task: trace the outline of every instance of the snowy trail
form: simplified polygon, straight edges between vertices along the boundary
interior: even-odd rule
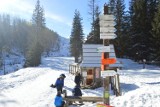
[[[67,73],[65,72],[68,68],[69,61],[71,64],[71,60],[67,60],[63,58],[51,60],[53,59],[51,58],[48,59],[46,58],[43,65],[39,67],[34,68],[30,68],[22,69],[14,73],[10,74],[7,75],[0,78],[0,90],[1,88],[0,95],[0,107],[2,106],[3,107],[50,107],[52,104],[52,107],[54,107],[53,104],[53,100],[56,94],[56,89],[50,88],[49,86],[53,83],[54,85],[54,83],[61,73]],[[55,65],[55,67],[56,68],[57,66],[57,70],[53,69]]]
[[[25,78],[24,77],[25,81],[23,81],[23,77],[17,81],[12,82],[8,81],[5,82],[11,82],[9,83],[15,87],[12,87],[8,89],[3,91],[2,89],[2,96],[4,92],[6,99],[11,99],[9,100],[13,101],[15,100],[14,104],[16,104],[13,106],[17,107],[15,106],[24,107],[22,106],[27,107],[28,106],[33,107],[37,107],[35,106],[37,103],[37,98],[40,103],[41,99],[42,101],[44,96],[41,95],[46,95],[44,94],[48,93],[48,89],[50,84],[48,83],[51,83],[53,79],[52,79],[50,75],[54,75],[53,74],[52,72],[48,72],[47,69],[41,69],[40,71],[36,71],[34,72],[38,72],[42,75],[35,74],[37,75],[30,73],[30,75],[34,75],[29,78]],[[19,85],[14,85],[14,84],[18,84]],[[10,103],[11,105],[14,103]],[[8,106],[10,107],[10,105],[6,105]],[[33,72],[33,71],[34,70],[30,71]],[[47,73],[44,73],[45,72]]]
[[[68,73],[68,65],[73,62],[73,58],[61,57],[51,57],[49,58],[44,58],[42,63],[39,67],[29,68],[22,69],[14,73],[9,74],[4,76],[0,76],[0,107],[55,107],[53,103],[54,99],[56,95],[56,89],[50,88],[49,86],[56,81],[57,77],[63,72],[66,76],[65,83],[65,87],[64,87],[67,91],[67,95],[72,95],[71,91],[75,85],[74,81],[74,76]],[[110,98],[110,102],[112,106],[119,107],[159,107],[160,103],[159,104],[160,98],[160,68],[153,66],[146,66],[147,68],[146,69],[142,69],[142,65],[126,59],[125,60],[121,59],[124,64],[124,70],[121,71],[120,80],[121,88],[122,92],[122,96],[116,97],[112,95]],[[102,87],[92,90],[88,89],[82,90],[83,96],[102,96],[103,91]],[[88,103],[84,103],[86,104],[81,106],[82,107],[96,107],[96,104]],[[69,106],[72,107],[78,107],[76,106]]]

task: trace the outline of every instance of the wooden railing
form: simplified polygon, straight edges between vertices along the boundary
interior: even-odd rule
[[[77,73],[75,72],[80,72],[80,69],[79,64],[70,64],[69,67],[69,73],[75,75]]]

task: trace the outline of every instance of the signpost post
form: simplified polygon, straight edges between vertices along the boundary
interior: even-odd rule
[[[108,104],[110,104],[109,101],[110,103],[109,96],[110,96],[109,93],[109,77],[105,76],[107,77],[103,79],[104,91],[103,96],[104,100],[104,104],[110,105]],[[105,46],[109,46],[109,39],[103,39],[103,45]],[[108,14],[108,9],[109,9],[107,5],[105,3],[104,8],[104,15]],[[104,55],[104,59],[107,58],[109,58],[109,53],[105,52]],[[104,69],[105,71],[108,66],[109,68],[109,65],[101,65],[104,66]],[[101,29],[101,28],[100,27],[100,29]]]
[[[110,95],[109,91],[110,87],[109,82],[110,84],[110,76],[112,76],[116,75],[116,72],[113,70],[108,70],[109,68],[109,64],[113,64],[117,61],[116,60],[115,58],[109,58],[109,52],[107,50],[103,51],[100,48],[99,52],[104,52],[102,53],[101,62],[102,62],[101,67],[101,75],[103,78],[104,94],[103,93],[104,104],[109,106],[110,104],[110,98],[109,100]],[[115,31],[114,24],[115,26],[114,20],[114,16],[109,13],[109,9],[108,5],[105,4],[104,7],[104,15],[101,15],[100,18],[100,39],[103,39],[103,43],[104,47],[108,47],[109,45],[109,39],[113,39],[117,37],[116,36],[114,33]]]

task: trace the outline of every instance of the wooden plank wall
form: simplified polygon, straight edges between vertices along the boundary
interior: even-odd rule
[[[99,47],[101,47],[104,45],[90,44],[83,44],[83,60],[81,64],[81,67],[100,67],[101,65],[101,53],[97,51],[98,46]],[[114,47],[111,43],[110,46],[110,50],[109,57],[112,58],[116,58],[115,51],[114,52]],[[116,64],[109,65],[112,67],[122,67],[122,64],[118,61],[117,60]]]

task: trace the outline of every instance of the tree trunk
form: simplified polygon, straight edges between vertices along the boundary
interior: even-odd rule
[[[78,58],[79,57],[75,56],[75,63],[78,63]]]

